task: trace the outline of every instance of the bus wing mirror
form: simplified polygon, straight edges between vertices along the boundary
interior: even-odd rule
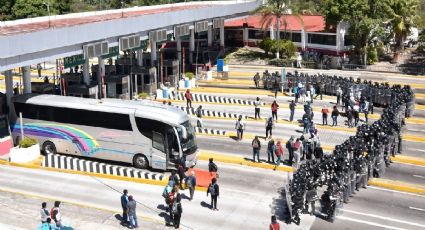
[[[183,126],[181,126],[182,132],[182,137],[183,139],[187,139],[187,131],[185,127]]]

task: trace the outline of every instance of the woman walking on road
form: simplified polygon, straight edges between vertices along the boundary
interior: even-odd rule
[[[271,117],[277,121],[278,119],[277,114],[279,107],[279,106],[276,101],[274,101],[271,106],[272,115],[273,116]]]

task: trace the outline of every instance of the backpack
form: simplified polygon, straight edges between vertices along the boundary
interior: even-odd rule
[[[286,143],[286,148],[289,149],[291,148],[291,142],[288,140]]]
[[[213,196],[217,194],[216,193],[215,189],[214,184],[210,184],[208,189],[210,194]]]
[[[174,202],[172,208],[172,212],[174,215],[178,215],[179,213],[178,209],[178,205],[177,202]]]
[[[273,125],[273,119],[271,118],[268,119],[268,124],[267,125],[268,127],[272,127]]]
[[[257,140],[254,140],[252,144],[253,149],[254,148],[258,148],[259,146],[259,144]]]

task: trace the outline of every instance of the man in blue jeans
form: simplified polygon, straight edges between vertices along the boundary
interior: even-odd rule
[[[123,211],[122,218],[122,222],[123,224],[127,224],[128,222],[127,204],[128,202],[128,190],[126,189],[124,189],[123,194],[121,197],[121,203]]]
[[[129,227],[130,229],[135,228],[139,227],[138,226],[136,211],[136,201],[132,198],[134,197],[130,195],[128,198],[127,209],[127,211],[129,219]]]
[[[260,139],[259,141],[258,136],[255,136],[255,137],[252,142],[253,152],[253,159],[254,163],[257,156],[258,161],[259,163],[260,161],[259,155],[261,147]]]

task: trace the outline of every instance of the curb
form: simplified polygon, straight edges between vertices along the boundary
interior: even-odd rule
[[[393,180],[375,178],[371,180],[367,183],[370,185],[381,187],[393,190],[411,193],[423,195],[425,195],[425,187],[407,183],[402,182]]]
[[[396,155],[395,157],[391,157],[391,160],[395,162],[402,163],[406,163],[415,165],[424,166],[425,166],[425,159],[418,158],[405,156],[401,155]]]
[[[248,105],[253,106],[255,101],[249,100],[239,99],[226,97],[207,95],[208,94],[191,93],[193,100],[193,102],[205,102],[216,103],[231,104]],[[185,101],[184,92],[178,92],[176,96],[175,93],[176,92],[172,92],[169,99],[174,100],[176,100]],[[261,102],[262,107],[266,103],[262,102]]]
[[[42,167],[53,168],[68,170],[72,170],[91,173],[107,175],[120,176],[139,179],[146,179],[150,180],[163,181],[165,177],[165,174],[160,174],[152,173],[133,168],[127,167],[117,166],[79,158],[55,154],[47,154],[44,158],[42,165]]]
[[[195,127],[195,132],[198,134],[205,134],[219,136],[226,136],[226,131],[224,130],[219,130],[203,128]]]
[[[247,160],[242,157],[241,157],[234,155],[226,154],[222,154],[205,151],[200,151],[198,155],[198,159],[208,161],[210,157],[211,158],[214,158],[214,161],[219,162],[233,164],[242,165],[259,168],[268,169],[274,169],[275,165],[271,164],[263,163],[252,162],[251,160]],[[276,168],[277,171],[281,171],[292,172],[294,171],[292,167],[288,166],[283,166],[281,165]]]
[[[215,118],[227,118],[238,119],[240,115],[245,119],[249,118],[248,117],[248,116],[240,114],[234,113],[219,112],[219,111],[208,110],[202,109],[202,116],[208,118],[212,117]],[[183,106],[179,106],[175,105],[175,107],[181,110],[186,112],[189,116],[190,115],[196,116],[195,108],[188,108]]]

